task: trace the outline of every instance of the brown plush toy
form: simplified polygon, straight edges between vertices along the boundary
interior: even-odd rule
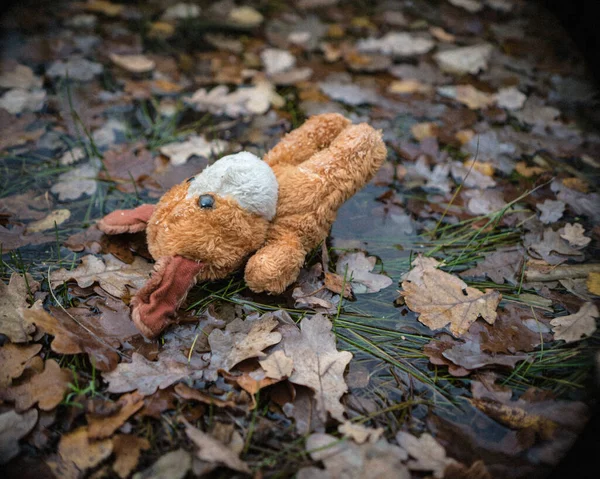
[[[177,310],[196,281],[220,279],[242,267],[245,261],[245,281],[252,292],[282,293],[297,277],[308,253],[326,238],[340,206],[369,181],[386,158],[386,148],[379,133],[367,124],[352,125],[349,120],[338,114],[323,114],[311,118],[300,127],[287,135],[261,160],[250,153],[244,152],[222,158],[195,176],[169,190],[156,205],[144,205],[132,210],[117,210],[99,221],[99,228],[108,235],[146,231],[149,250],[156,262],[153,275],[131,300],[132,317],[139,330],[148,338],[157,337],[173,320]]]

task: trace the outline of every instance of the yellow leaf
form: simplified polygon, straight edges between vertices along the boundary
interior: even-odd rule
[[[600,296],[600,273],[595,272],[591,272],[588,276],[586,284],[589,292],[595,295]]]

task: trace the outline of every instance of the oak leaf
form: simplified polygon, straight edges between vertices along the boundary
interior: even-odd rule
[[[361,444],[365,443],[367,440],[372,443],[377,442],[384,432],[384,428],[369,428],[357,423],[354,423],[347,421],[338,426],[338,431],[346,437],[353,439],[356,443]]]
[[[466,333],[472,323],[480,316],[492,325],[497,317],[496,310],[502,294],[494,290],[488,290],[484,293],[468,286],[460,279],[452,275],[439,270],[432,269],[423,271],[422,284],[417,284],[407,281],[402,282],[403,291],[401,293],[410,309],[421,314],[417,319],[431,329],[440,329],[449,324],[451,333],[455,336],[460,336]]]
[[[442,478],[445,468],[450,464],[456,462],[454,459],[446,457],[446,451],[430,434],[424,433],[418,438],[401,430],[396,436],[396,440],[401,447],[408,452],[409,455],[416,459],[408,461],[407,465],[409,469],[420,471],[433,471],[434,478]]]
[[[63,268],[50,274],[50,280],[53,288],[67,281],[75,280],[79,286],[83,288],[88,287],[97,282],[105,291],[113,296],[120,298],[127,294],[130,288],[140,289],[149,277],[153,269],[152,264],[139,257],[135,257],[133,263],[128,265],[116,259],[110,255],[105,255],[104,260],[92,255],[86,255],[81,260],[81,264],[73,270],[69,271]]]
[[[371,272],[374,268],[378,259],[373,256],[366,256],[364,252],[355,252],[353,253],[346,253],[339,257],[336,267],[336,272],[341,276],[346,278],[346,280],[351,282],[353,292],[356,294],[369,293],[374,293],[389,286],[393,283],[392,279],[385,275]]]
[[[45,411],[49,411],[55,408],[62,400],[66,392],[69,388],[69,384],[72,379],[72,375],[70,371],[61,368],[55,360],[46,360],[44,371],[31,377],[25,382],[21,384],[0,390],[0,400],[15,402],[15,406],[18,411],[23,411],[28,409],[37,403],[39,408]]]
[[[113,451],[116,457],[112,467],[119,477],[123,479],[127,478],[136,467],[142,450],[146,450],[150,448],[150,442],[144,438],[132,435],[118,434],[112,438],[113,446]]]
[[[586,302],[577,313],[566,316],[554,318],[550,323],[553,327],[554,337],[555,340],[565,340],[567,343],[577,341],[592,334],[596,329],[596,323],[595,319],[600,315],[597,307],[594,303]]]
[[[524,256],[524,252],[522,248],[518,247],[516,248],[503,248],[488,254],[484,258],[477,266],[464,271],[460,273],[460,277],[469,276],[486,276],[495,283],[502,284],[505,280],[511,284],[516,284],[523,267]]]
[[[22,308],[28,308],[27,298],[28,294],[36,292],[39,288],[39,283],[33,280],[32,276],[28,274],[24,276],[17,273],[13,273],[10,278],[8,286],[0,280],[0,334],[6,335],[14,343],[20,343],[25,342],[31,339],[31,334],[35,332],[35,327],[31,324],[24,320],[19,311]]]
[[[265,371],[267,377],[275,379],[281,379],[290,376],[293,370],[293,360],[285,355],[283,351],[279,350],[274,352],[259,362],[261,366]]]
[[[61,460],[67,464],[74,464],[77,469],[84,471],[94,467],[110,456],[113,450],[113,444],[111,439],[105,439],[97,441],[90,440],[87,428],[84,426],[62,436],[58,445],[58,452]]]
[[[3,366],[0,369],[0,388],[3,388],[11,384],[12,379],[19,377],[26,368],[31,359],[37,355],[42,348],[42,344],[32,344],[24,346],[8,343],[0,348],[0,364]]]
[[[92,439],[96,439],[109,437],[119,428],[124,424],[127,419],[144,406],[144,396],[137,392],[124,395],[120,397],[116,404],[118,407],[117,413],[107,416],[87,414],[88,429],[88,436]]]
[[[132,479],[184,479],[192,466],[192,454],[181,448],[167,453],[162,456],[148,468],[134,474]]]
[[[331,332],[332,324],[325,316],[318,314],[311,318],[305,317],[300,323],[300,331],[295,330],[292,334],[287,335],[282,343],[285,354],[293,360],[294,370],[289,378],[290,382],[308,387],[315,391],[315,397],[320,418],[325,421],[328,413],[340,422],[344,421],[344,408],[340,401],[341,396],[347,391],[347,386],[344,380],[344,370],[352,358],[352,354],[347,351],[340,352],[336,350],[336,344],[335,335]]]

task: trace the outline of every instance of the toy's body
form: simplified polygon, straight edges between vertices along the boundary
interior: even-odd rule
[[[380,134],[366,124],[353,125],[341,115],[326,114],[314,117],[288,135],[266,155],[263,162],[249,153],[242,153],[223,158],[197,176],[173,188],[162,197],[156,207],[145,205],[134,210],[113,212],[100,222],[100,229],[111,234],[146,230],[149,250],[157,262],[154,275],[132,300],[133,319],[144,335],[150,337],[156,336],[168,325],[177,308],[195,281],[223,278],[243,266],[246,260],[245,281],[254,292],[281,293],[296,279],[304,262],[306,254],[326,238],[340,206],[369,180],[385,160],[386,150]]]

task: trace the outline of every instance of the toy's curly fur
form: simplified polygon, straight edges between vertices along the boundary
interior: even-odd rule
[[[199,209],[197,197],[186,198],[189,185],[185,182],[174,187],[164,195],[153,210],[142,207],[132,211],[134,228],[139,229],[140,217],[149,221],[146,229],[149,251],[155,259],[178,256],[203,264],[196,274],[195,280],[212,280],[224,277],[241,267],[246,259],[245,280],[250,289],[257,292],[281,293],[297,278],[307,253],[325,239],[341,205],[371,178],[386,158],[386,149],[380,134],[367,124],[351,125],[350,121],[338,114],[325,114],[310,118],[304,125],[288,134],[265,156],[264,160],[272,169],[279,185],[276,214],[272,221],[243,209],[234,198],[215,196],[214,208]],[[134,311],[135,324],[143,323],[142,332],[147,336],[155,336],[168,324],[170,315],[163,312],[160,319],[148,311],[146,316]],[[107,233],[124,232],[122,212],[114,212],[99,223],[100,228]],[[175,310],[191,285],[180,289]],[[165,268],[158,267],[156,274],[163,280]],[[134,302],[134,309],[144,303],[144,299]]]

